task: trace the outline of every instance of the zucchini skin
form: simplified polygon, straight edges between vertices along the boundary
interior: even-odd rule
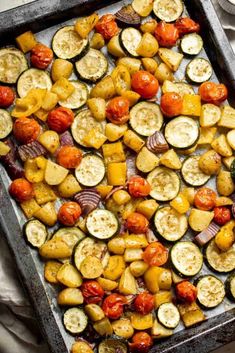
[[[187,157],[186,157],[182,164],[182,167],[180,173],[182,178],[186,185],[194,187],[198,187],[202,186],[206,184],[210,178],[210,176],[208,176],[208,179],[203,183],[199,185],[195,185],[191,183],[187,180],[184,178],[183,171],[183,167],[186,161],[190,158],[194,157],[196,157],[191,155]]]
[[[197,287],[198,283],[203,279],[206,277],[213,277],[217,280],[220,281],[224,286],[224,283],[217,277],[214,275],[211,274],[207,275],[202,275],[196,279],[195,280],[193,284]],[[198,298],[198,296],[196,300],[200,307],[205,310],[209,310],[213,309],[222,303],[224,299],[224,296],[222,299],[216,306],[211,307],[205,306],[207,305],[202,304]]]
[[[23,229],[22,229],[24,236],[24,238],[27,244],[31,247],[35,249],[38,249],[38,247],[33,245],[28,239],[27,234],[27,227],[31,222],[36,221],[40,222],[41,223],[45,226],[46,236],[46,237],[45,241],[49,240],[48,237],[49,239],[49,234],[46,226],[41,222],[35,219],[31,219],[29,220],[23,225]]]
[[[235,160],[234,160],[231,165],[230,170],[231,176],[234,181],[235,179]]]
[[[234,268],[232,270],[228,271],[220,271],[211,265],[209,261],[208,260],[207,255],[208,249],[211,243],[214,242],[214,237],[208,244],[207,246],[203,248],[204,260],[209,269],[214,272],[218,274],[226,274],[224,275],[228,274],[233,273],[233,272],[235,268],[235,265]]]
[[[103,78],[104,78],[108,71],[109,66],[106,58],[103,54],[103,56],[106,62],[106,67],[102,75],[97,79],[89,79],[85,77],[80,73],[79,72],[77,68],[76,61],[74,67],[75,67],[75,71],[78,78],[82,81],[84,81],[90,84],[91,84],[95,83],[99,81]],[[90,48],[89,47],[87,51],[80,59],[81,60],[86,54],[90,54],[89,53]],[[94,51],[97,49],[90,49]],[[78,61],[80,60],[75,60]]]
[[[127,29],[128,28],[124,28],[119,34],[118,39],[119,39],[119,43],[123,51],[125,52],[126,56],[132,57],[133,58],[137,58],[137,59],[141,56],[137,55],[137,56],[132,54],[128,51],[123,43],[122,36],[123,31]]]
[[[235,298],[232,293],[231,288],[231,283],[233,279],[234,281],[235,277],[235,271],[231,273],[227,278],[225,282],[225,289],[227,297],[232,301],[235,302]]]
[[[29,69],[28,61],[27,60],[24,54],[18,49],[16,47],[10,46],[11,47],[6,47],[0,48],[0,51],[6,49],[20,51],[18,52],[22,53],[22,58],[24,57],[25,70],[22,71],[14,82],[9,82],[2,80],[0,80],[0,83],[4,85],[13,85],[17,84],[17,82],[19,78],[23,72]]]

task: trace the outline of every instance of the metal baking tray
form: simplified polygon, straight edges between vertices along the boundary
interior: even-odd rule
[[[52,353],[68,353],[74,339],[65,331],[62,321],[62,311],[58,306],[56,300],[57,289],[44,281],[43,264],[36,251],[29,247],[22,236],[22,229],[25,219],[22,213],[8,194],[8,186],[10,181],[2,165],[0,165],[0,231],[5,237],[17,266],[18,272],[24,286],[34,307],[43,336],[47,342]],[[31,30],[37,34],[37,38],[49,46],[53,34],[56,29],[68,23],[73,23],[75,18],[99,10],[100,14],[114,12],[129,1],[101,0],[71,0],[67,1],[59,0],[39,0],[0,14],[0,46],[14,43],[14,37],[27,30]],[[235,339],[235,305],[226,299],[222,305],[215,309],[205,312],[208,320],[195,327],[185,330],[181,324],[176,333],[171,337],[156,343],[151,352],[169,353],[173,351],[177,353],[206,353]],[[199,56],[208,57],[214,68],[213,80],[219,80],[227,85],[230,93],[229,100],[231,104],[235,104],[235,56],[224,32],[210,0],[185,0],[185,7],[191,17],[199,22],[202,28],[202,34],[204,41],[204,50]],[[181,65],[181,69],[176,74],[181,80],[188,61],[186,57]],[[210,271],[204,266],[203,273]],[[191,238],[190,233],[186,236]]]

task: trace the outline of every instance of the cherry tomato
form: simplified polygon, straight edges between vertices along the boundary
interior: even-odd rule
[[[35,47],[31,50],[31,54],[30,58],[32,66],[33,66],[39,69],[45,69],[49,66],[52,61],[53,57],[53,52],[50,48],[43,44],[39,43],[35,45]]]
[[[201,97],[201,98],[204,102],[211,103],[216,105],[220,105],[221,103],[227,99],[228,95],[228,91],[225,85],[223,84],[219,84],[212,82],[205,82],[201,84],[199,88],[199,93]]]
[[[13,126],[13,133],[15,137],[20,143],[25,144],[29,143],[37,139],[41,129],[40,126],[36,120],[30,118],[22,117],[17,119],[16,119]]]
[[[76,202],[71,201],[69,202],[65,202],[60,208],[58,212],[58,221],[64,225],[69,226],[74,226],[81,214],[81,210],[80,205]]]
[[[74,119],[74,114],[72,110],[68,108],[63,107],[59,107],[54,109],[48,115],[47,123],[50,129],[55,131],[58,133],[62,133],[66,131],[71,125]]]
[[[105,298],[103,303],[102,308],[106,316],[111,319],[115,320],[119,318],[123,313],[123,307],[127,302],[125,297],[121,295],[114,293]]]
[[[129,344],[130,352],[135,353],[148,353],[152,346],[153,346],[153,342],[152,338],[148,333],[144,332],[137,332],[132,338],[132,343]]]
[[[27,179],[21,178],[17,178],[19,179],[15,179],[11,184],[9,188],[9,192],[10,194],[16,201],[21,202],[29,200],[33,198],[34,196],[34,191],[31,183],[26,180]]]
[[[150,266],[160,266],[164,265],[167,261],[168,257],[168,251],[166,247],[159,242],[157,241],[158,242],[153,242],[147,246],[147,247],[144,251],[143,256],[143,260]]]
[[[112,99],[111,99],[107,106],[106,111],[106,115],[108,120],[109,120],[113,123],[118,125],[126,123],[129,119],[129,100],[123,97],[116,97]]]
[[[146,292],[144,292],[142,293],[137,295],[136,300],[135,298],[134,304],[135,310],[139,313],[143,315],[146,315],[150,313],[154,308],[154,297],[153,295]]]
[[[141,177],[137,176],[132,176],[128,183],[128,190],[131,196],[136,198],[148,196],[151,190],[151,187],[147,180]]]
[[[148,229],[149,223],[149,222],[146,217],[139,213],[135,212],[133,212],[128,216],[126,220],[125,227],[130,231],[135,234],[144,233],[146,233]]]
[[[95,27],[96,31],[101,34],[104,38],[105,40],[109,40],[110,39],[117,34],[118,34],[119,30],[118,26],[115,20],[115,16],[111,14],[105,14],[107,15],[103,15],[98,22]]]
[[[222,206],[218,207],[215,207],[213,211],[214,211],[214,220],[217,224],[222,226],[231,220],[231,212],[229,208]]]
[[[179,38],[179,34],[178,30],[174,24],[167,23],[163,21],[162,21],[157,24],[157,25],[154,33],[156,38],[157,39],[160,46],[169,47],[175,46],[177,41]]]
[[[5,86],[0,86],[0,107],[3,108],[8,108],[13,103],[15,98],[15,94],[12,88]]]
[[[80,164],[82,157],[82,153],[77,147],[71,146],[65,146],[61,147],[57,155],[57,163],[64,167],[65,168],[75,168]]]
[[[89,280],[82,283],[81,289],[84,299],[84,301],[88,304],[94,304],[99,303],[102,299],[104,295],[104,292],[102,288],[98,282],[94,280]]]
[[[178,93],[172,92],[168,92],[164,94],[163,94],[161,98],[160,106],[162,111],[165,116],[170,117],[174,117],[181,114],[182,110],[183,103],[183,99]]]
[[[180,36],[184,35],[185,34],[194,33],[196,32],[197,34],[200,30],[200,25],[194,21],[192,19],[188,17],[183,17],[185,18],[180,18],[176,21],[175,25],[179,32]]]
[[[215,207],[216,198],[217,196],[215,192],[211,189],[207,187],[203,187],[198,190],[197,191],[194,198],[194,204],[197,208],[201,210],[208,211]]]
[[[150,99],[154,97],[157,93],[159,88],[159,84],[157,79],[150,73],[146,71],[142,70],[141,70],[139,71],[138,71],[132,75],[132,82],[131,80],[132,89],[136,92],[141,95],[142,98],[146,99]]]
[[[188,281],[184,280],[176,285],[176,295],[179,300],[183,302],[190,303],[194,302],[196,300],[197,296],[197,288],[192,284]]]

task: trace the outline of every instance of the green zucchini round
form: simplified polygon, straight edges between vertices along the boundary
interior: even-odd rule
[[[223,252],[217,247],[214,239],[212,239],[208,245],[205,251],[205,255],[206,261],[209,267],[214,271],[220,273],[227,273],[232,272],[235,268],[235,243],[228,251],[224,252]]]
[[[225,296],[225,290],[223,282],[215,276],[213,275],[203,275],[205,276],[200,276],[195,282],[195,284],[197,288],[197,300],[200,306],[201,306],[205,309],[211,309],[221,304]]]
[[[225,285],[226,294],[230,300],[234,301],[235,303],[235,272],[234,272],[230,274],[226,280]]]

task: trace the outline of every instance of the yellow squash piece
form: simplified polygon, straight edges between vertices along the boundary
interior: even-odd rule
[[[141,249],[133,249],[129,248],[125,250],[124,257],[125,262],[130,263],[134,261],[137,261],[142,260],[143,256],[143,250]]]
[[[136,152],[139,152],[144,145],[145,143],[146,142],[142,139],[135,133],[131,130],[127,130],[124,134],[123,141],[124,144],[128,147]]]
[[[75,22],[74,30],[75,28],[75,30],[81,38],[86,38],[93,29],[97,23],[99,19],[99,18],[98,14],[94,13],[91,15],[86,17],[80,18]]]
[[[113,195],[113,200],[119,205],[123,205],[130,201],[131,199],[131,197],[127,191],[123,190],[120,190],[116,191]]]
[[[47,120],[48,114],[49,112],[44,110],[44,109],[41,108],[35,112],[34,115],[35,117],[44,122]]]
[[[39,210],[34,213],[34,217],[41,221],[46,225],[50,226],[54,226],[57,221],[57,213],[54,206],[54,203],[50,202],[44,204]],[[64,257],[71,256],[69,255],[68,255]]]
[[[98,185],[96,188],[100,195],[101,195],[102,199],[104,199],[113,188],[113,186],[111,185]]]
[[[63,77],[67,79],[71,76],[73,69],[73,64],[70,62],[66,60],[62,59],[56,59],[52,64],[51,72],[52,80],[55,82],[61,78]]]
[[[106,103],[104,99],[102,98],[89,98],[86,103],[91,112],[93,116],[97,121],[101,121],[105,120],[106,116]]]
[[[224,164],[226,168],[230,170],[231,165],[233,162],[235,158],[234,156],[230,156],[232,157],[226,157],[222,159],[223,163]]]
[[[29,219],[33,217],[36,211],[37,212],[40,208],[40,206],[39,205],[34,198],[29,200],[21,202],[20,204],[20,208],[21,207],[26,217]]]
[[[61,77],[55,82],[51,89],[51,92],[55,93],[58,96],[59,100],[65,100],[73,93],[75,89],[74,85],[70,82],[69,82],[67,78],[63,77]]]
[[[170,204],[178,213],[182,214],[186,213],[189,209],[190,208],[190,204],[186,197],[181,193],[179,193],[170,203]]]
[[[113,238],[108,242],[108,248],[109,252],[110,252],[117,255],[123,255],[126,248],[125,242],[124,238],[120,236],[117,236]]]
[[[216,207],[225,206],[229,206],[233,205],[233,203],[232,199],[224,196],[220,197],[219,196],[216,200],[215,205]]]
[[[154,34],[157,24],[157,21],[155,19],[151,19],[141,24],[140,28],[141,32],[145,33],[149,33]],[[149,0],[145,1],[147,2]],[[151,1],[153,2],[154,1],[150,0]]]
[[[49,111],[53,109],[56,105],[58,102],[58,98],[57,94],[53,93],[54,92],[47,91],[43,100],[42,105],[42,109],[46,110],[44,111]]]
[[[172,293],[171,291],[166,290],[162,290],[160,291],[154,295],[154,306],[156,310],[160,305],[164,303],[171,302],[173,298]]]
[[[49,202],[55,201],[57,197],[53,190],[50,186],[43,182],[38,182],[40,183],[34,183],[33,186],[34,191],[36,200],[39,205]]]
[[[174,150],[175,149],[171,149],[166,152],[160,157],[160,164],[161,164],[171,169],[178,170],[176,169],[181,169],[182,165],[181,161],[180,161],[179,157]]]
[[[217,128],[215,127],[201,127],[200,130],[200,137],[198,141],[198,145],[200,145],[211,144],[213,141],[217,131]]]
[[[53,154],[59,147],[60,143],[59,135],[54,131],[50,130],[48,130],[44,132],[38,137],[38,140],[49,152]]]
[[[131,323],[134,329],[139,330],[145,330],[151,328],[153,325],[153,316],[151,313],[146,315],[142,315],[138,313],[132,313],[131,318]]]
[[[114,281],[118,279],[122,274],[125,269],[125,264],[123,256],[115,255],[114,256],[110,256],[108,263],[104,270],[103,275],[106,278]]]
[[[120,64],[116,67],[115,67],[111,74],[117,95],[121,95],[123,91],[130,90],[131,88],[131,77],[129,72],[125,65],[120,65]]]
[[[39,157],[32,159],[28,159],[24,164],[25,176],[28,181],[32,183],[36,183],[41,182],[44,180],[45,168],[46,168],[47,160],[43,157]]]
[[[0,156],[4,156],[8,154],[10,151],[10,147],[5,143],[1,141],[0,142]]]
[[[24,53],[26,53],[30,51],[34,48],[37,43],[37,41],[34,35],[31,31],[28,31],[16,37],[16,42],[20,50]]]
[[[77,192],[81,191],[81,188],[77,180],[72,174],[68,174],[61,184],[58,185],[58,190],[61,197],[68,198],[73,197]]]
[[[212,220],[214,216],[214,212],[200,210],[193,208],[191,211],[188,219],[190,227],[195,231],[198,232],[200,232],[207,228]]]
[[[107,137],[100,132],[99,129],[95,128],[94,128],[89,131],[89,132],[84,138],[83,140],[87,146],[92,147],[96,149],[99,149],[104,143],[107,139]]]
[[[159,158],[147,148],[144,146],[140,151],[137,156],[136,159],[136,165],[139,170],[144,173],[147,173],[151,171],[156,167],[159,165]]]
[[[128,295],[133,295],[137,294],[137,284],[135,279],[131,272],[129,267],[127,267],[122,274],[122,276],[121,276],[118,289],[121,294]]]
[[[127,99],[128,99],[130,107],[136,104],[141,97],[139,94],[133,91],[129,90],[126,90],[121,92],[121,96]]]
[[[158,279],[160,271],[159,272],[159,267],[154,266],[147,269],[147,270],[144,274],[144,280],[147,288],[150,292],[154,294],[158,292],[159,290],[159,286]]]
[[[224,106],[222,109],[222,113],[220,121],[218,122],[218,126],[219,126],[231,129],[235,129],[235,109],[230,106]]]
[[[58,284],[59,282],[57,278],[57,274],[62,265],[63,264],[57,261],[48,261],[45,263],[44,270],[44,276],[47,282],[55,284]]]
[[[195,301],[193,303],[189,304],[182,304],[178,305],[178,309],[180,313],[181,318],[185,326],[186,327],[190,327],[199,323],[205,320],[206,318],[204,314],[200,308],[198,306]]]
[[[105,134],[110,142],[113,142],[117,140],[123,136],[125,132],[128,128],[127,124],[120,125],[116,125],[112,123],[107,123],[105,127]],[[126,92],[128,92],[127,90]]]
[[[159,206],[159,204],[153,199],[148,199],[139,203],[136,208],[136,211],[144,215],[147,219],[151,219],[151,218],[155,213]]]
[[[15,106],[11,113],[11,116],[18,118],[22,117],[26,117],[31,115],[36,112],[41,108],[46,92],[46,90],[44,89],[40,89],[36,88],[38,89],[31,89],[27,94],[25,97],[16,99]]]
[[[234,232],[235,222],[234,220],[231,220],[222,227],[215,237],[215,243],[220,250],[223,251],[228,251],[232,246],[235,241],[235,236]]]
[[[90,42],[90,46],[91,48],[99,50],[105,46],[105,41],[103,36],[101,35],[103,34],[97,33],[95,32],[91,38]]]
[[[174,334],[172,329],[169,329],[160,324],[157,320],[154,320],[154,322],[151,331],[151,335],[152,335],[154,339],[163,339],[168,337]]]
[[[117,66],[121,65],[126,67],[131,75],[132,75],[140,70],[141,65],[141,61],[138,59],[130,57],[124,56],[126,57],[120,58],[118,59],[116,63]]]
[[[191,206],[192,205],[194,204],[195,190],[193,187],[184,187],[181,191],[181,193],[185,196]]]
[[[139,45],[136,51],[137,51],[138,54],[143,57],[150,58],[154,57],[157,54],[159,47],[158,41],[156,39],[152,34],[148,32],[143,35]]]
[[[126,249],[140,249],[144,248],[148,246],[148,242],[145,234],[129,234],[127,233],[122,236],[122,239],[124,239]]]
[[[116,92],[115,87],[113,80],[111,76],[107,76],[100,81],[92,88],[90,92],[90,96],[91,98],[98,97],[102,98],[106,100],[110,99],[115,96]]]
[[[118,286],[118,282],[105,278],[101,277],[100,276],[97,280],[98,284],[99,283],[103,290],[107,291],[111,291],[117,288]]]
[[[125,184],[127,175],[127,166],[125,162],[121,162],[123,163],[109,163],[107,167],[107,175],[108,183],[111,185],[116,186],[120,186]]]
[[[183,54],[179,53],[167,48],[159,48],[158,53],[162,61],[173,71],[177,71],[181,62],[183,59]]]
[[[181,113],[182,115],[195,116],[199,117],[201,113],[201,99],[200,95],[192,94],[185,94],[183,97],[183,104]]]
[[[106,164],[110,163],[114,163],[123,162],[126,160],[126,156],[124,151],[122,142],[114,142],[116,143],[105,144],[102,146],[103,156]]]
[[[71,353],[94,353],[93,349],[91,347],[87,342],[83,341],[76,341],[78,342],[74,342],[71,348]]]

